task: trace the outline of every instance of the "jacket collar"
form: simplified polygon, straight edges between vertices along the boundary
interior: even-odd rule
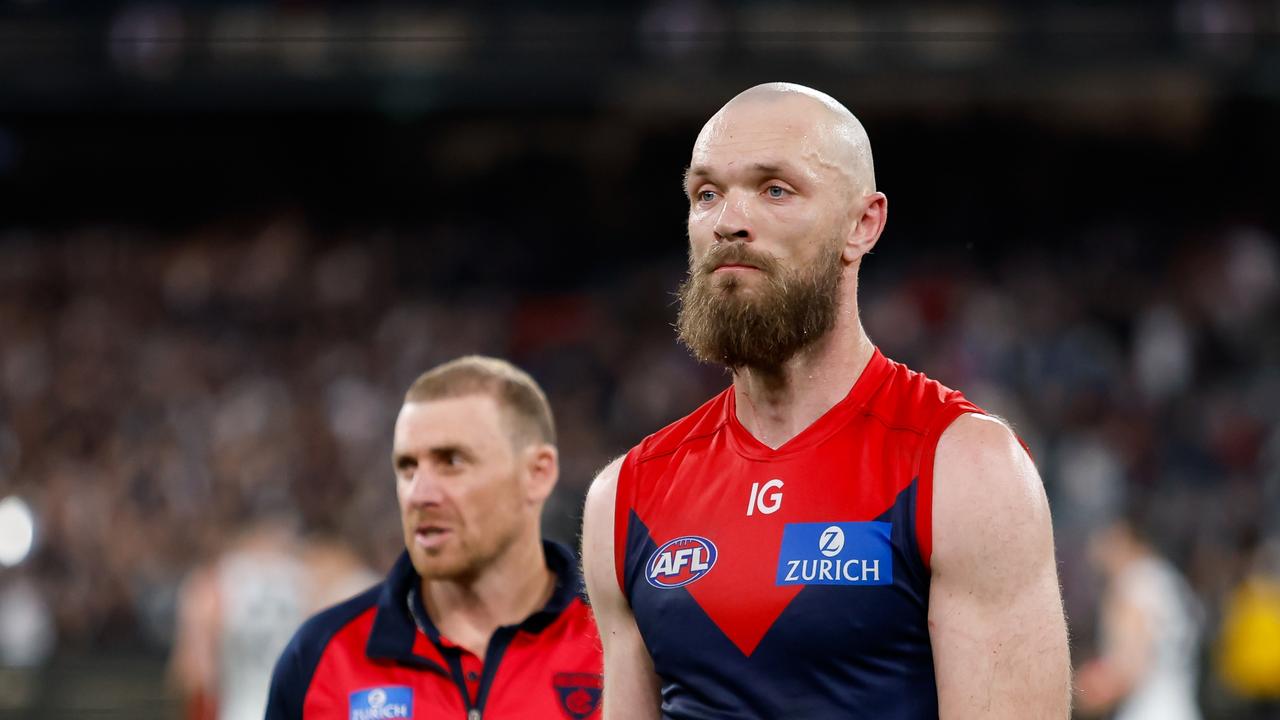
[[[429,667],[447,673],[447,665],[437,646],[440,639],[439,632],[428,616],[421,598],[421,579],[411,562],[408,552],[403,551],[382,585],[366,650],[368,658],[388,660]],[[582,581],[576,558],[569,548],[555,542],[544,539],[543,546],[547,567],[556,576],[556,585],[546,605],[516,626],[517,630],[537,634],[551,624],[582,594]]]

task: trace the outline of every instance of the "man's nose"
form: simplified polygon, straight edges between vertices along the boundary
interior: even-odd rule
[[[439,479],[427,468],[418,467],[411,481],[408,496],[410,503],[414,505],[436,505],[441,503],[444,497]]]
[[[728,193],[721,205],[714,229],[717,241],[729,241],[733,240],[748,241],[752,239],[752,232],[750,222],[750,215],[747,198],[742,193]]]

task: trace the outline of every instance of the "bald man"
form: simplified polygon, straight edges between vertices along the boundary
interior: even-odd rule
[[[876,190],[870,144],[860,123],[842,104],[815,90],[781,83],[754,87],[732,99],[707,122],[696,140],[686,178],[690,270],[680,292],[679,337],[698,359],[730,368],[733,385],[688,416],[650,436],[601,472],[588,495],[583,539],[586,579],[605,650],[605,717],[611,720],[659,718],[871,718],[886,720],[937,718],[1067,718],[1069,711],[1069,661],[1047,500],[1033,462],[1010,429],[953,391],[881,355],[858,320],[857,287],[861,261],[878,241],[886,221],[887,197]]]

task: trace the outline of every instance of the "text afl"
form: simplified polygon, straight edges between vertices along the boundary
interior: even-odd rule
[[[684,536],[668,541],[655,550],[646,564],[645,576],[650,585],[662,589],[678,588],[689,584],[709,573],[716,561],[717,553],[716,546],[708,539],[698,536]]]

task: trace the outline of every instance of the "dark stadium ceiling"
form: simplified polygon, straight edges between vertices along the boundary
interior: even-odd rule
[[[1173,4],[1032,2],[859,8],[812,3],[722,3],[668,0],[606,8],[563,2],[554,13],[499,2],[473,6],[168,3],[92,5],[87,13],[70,11],[74,4],[28,0],[0,6],[0,113],[92,110],[375,110],[412,117],[447,107],[600,106],[695,113],[755,81],[792,79],[832,89],[882,110],[962,108],[969,103],[1043,103],[1052,114],[1121,114],[1134,107],[1175,108],[1172,119],[1224,91],[1280,98],[1280,3],[1228,3],[1199,0]]]

